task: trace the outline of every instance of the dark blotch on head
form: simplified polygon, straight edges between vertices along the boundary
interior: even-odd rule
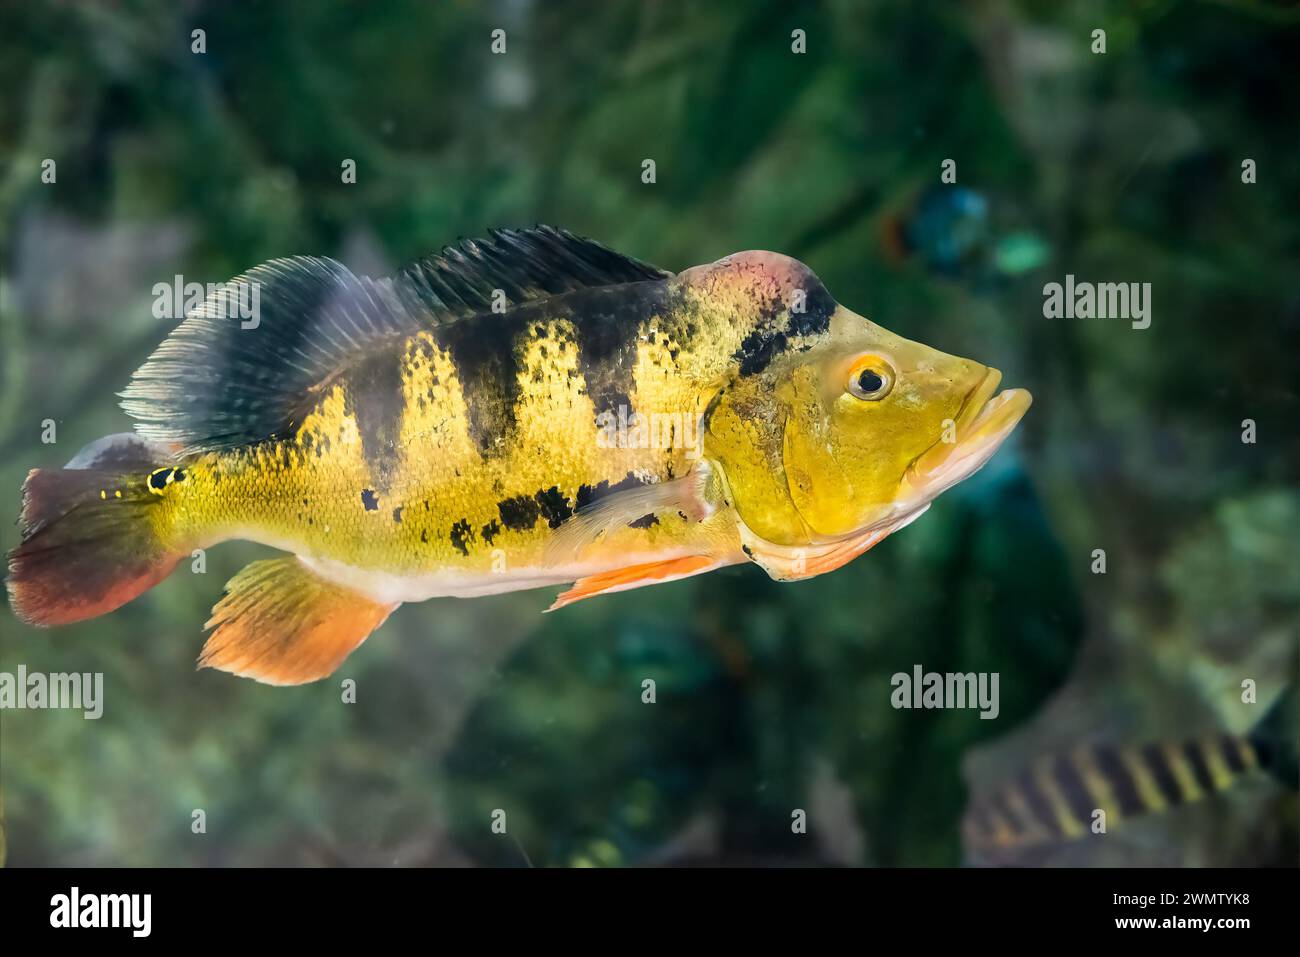
[[[501,526],[495,519],[482,526],[481,533],[484,540],[491,546],[495,538],[501,532]]]
[[[401,523],[402,519],[402,515],[403,507],[398,507],[393,510],[392,515],[394,522]]]
[[[735,356],[740,362],[740,375],[755,375],[765,370],[775,358],[785,351],[789,340],[784,332],[771,333],[767,328],[751,332],[743,341]]]
[[[759,374],[792,345],[793,340],[825,334],[829,330],[830,319],[836,308],[836,303],[819,279],[801,263],[794,278],[794,289],[803,291],[802,309],[795,311],[799,301],[788,303],[778,296],[765,303],[757,318],[754,329],[742,342],[734,357],[739,362],[741,375]]]
[[[660,523],[657,517],[654,513],[649,513],[627,524],[629,528],[645,529]]]
[[[829,330],[831,317],[838,306],[822,283],[809,273],[809,282],[804,285],[805,295],[804,310],[800,312],[792,312],[787,327],[789,335],[803,337],[821,335]]]
[[[370,489],[363,489],[360,494],[363,505],[367,511],[377,510],[378,506],[378,499],[374,491]]]

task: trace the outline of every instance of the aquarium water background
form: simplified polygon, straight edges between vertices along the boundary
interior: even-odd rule
[[[26,471],[63,465],[87,441],[130,427],[114,395],[175,322],[153,316],[155,283],[222,281],[274,256],[327,255],[374,276],[492,227],[553,223],[674,271],[756,247],[805,260],[840,302],[907,337],[994,365],[1036,400],[1016,434],[981,473],[942,496],[923,519],[841,570],[803,583],[777,584],[751,564],[542,614],[555,590],[404,606],[328,680],[281,690],[194,667],[208,611],[236,570],[270,550],[236,542],[209,550],[202,575],[182,564],[166,583],[107,617],[51,631],[28,628],[0,609],[0,671],[103,672],[104,715],[29,710],[0,712],[0,779],[9,865],[622,865],[1297,864],[1297,794],[1259,775],[1202,804],[1145,817],[1079,841],[982,853],[964,844],[960,824],[972,791],[1010,781],[1035,755],[1094,742],[1128,744],[1247,729],[1295,679],[1300,588],[1297,394],[1300,318],[1295,62],[1300,62],[1300,9],[1271,2],[685,3],[214,3],[9,3],[0,8],[0,500],[15,517]],[[999,713],[893,708],[891,675],[934,670],[999,674]],[[1044,318],[1044,286],[1064,279],[1151,283],[1151,321]],[[1258,703],[1242,703],[1244,680],[1257,683]]]

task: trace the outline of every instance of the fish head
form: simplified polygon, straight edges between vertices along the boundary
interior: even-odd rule
[[[790,312],[770,360],[738,373],[706,420],[705,450],[721,467],[743,529],[755,541],[779,547],[831,546],[850,541],[872,544],[921,513],[936,496],[980,468],[1012,431],[1032,402],[1024,389],[999,390],[1000,371],[898,336],[832,300],[809,269],[793,260],[766,253],[768,267],[819,293],[810,293],[805,304],[827,302],[825,318],[814,322]]]
[[[1031,395],[1021,388],[999,392],[1001,371],[901,337],[840,306],[833,316],[826,342],[792,365],[780,386],[788,411],[782,434],[782,460],[791,501],[814,537],[839,537],[885,527],[917,513],[943,491],[972,474],[987,461],[1015,427],[1030,405]]]

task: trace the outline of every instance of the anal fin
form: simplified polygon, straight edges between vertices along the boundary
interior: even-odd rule
[[[627,590],[647,585],[656,584],[696,575],[725,565],[729,562],[705,555],[692,555],[664,561],[633,565],[590,576],[577,580],[570,589],[559,595],[547,611],[552,611],[577,601],[599,594]]]
[[[398,603],[381,603],[318,576],[294,556],[250,563],[231,579],[205,627],[212,630],[197,664],[274,685],[296,685],[328,677],[388,616]]]

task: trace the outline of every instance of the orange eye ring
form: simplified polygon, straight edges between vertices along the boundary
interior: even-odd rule
[[[857,398],[867,401],[878,401],[888,395],[892,389],[895,379],[894,370],[886,361],[877,356],[866,356],[854,363],[849,374],[848,391]]]

